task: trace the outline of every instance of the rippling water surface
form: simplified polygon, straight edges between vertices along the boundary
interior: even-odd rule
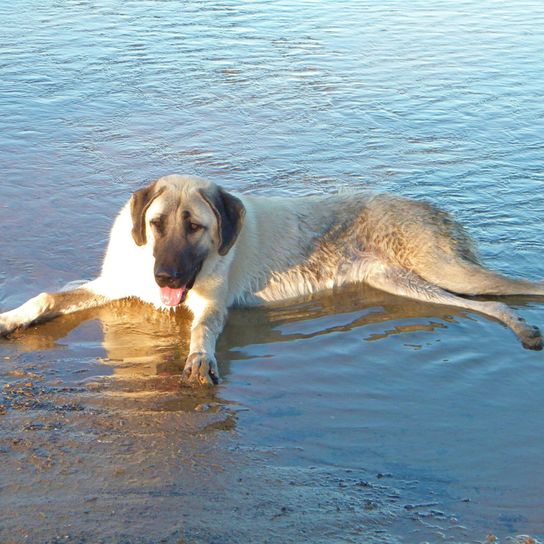
[[[0,343],[2,507],[0,535],[25,541],[49,541],[67,534],[73,541],[190,542],[359,542],[482,541],[489,532],[502,537],[525,533],[544,539],[543,355],[523,350],[508,329],[479,315],[417,304],[368,289],[355,288],[271,309],[234,311],[218,348],[225,380],[215,393],[192,393],[176,386],[187,345],[187,316],[171,319],[137,306],[115,307],[53,322]],[[544,216],[544,3],[537,1],[429,1],[400,2],[346,1],[52,1],[19,0],[0,4],[0,309],[7,310],[37,293],[97,273],[111,219],[130,193],[152,178],[174,172],[199,174],[238,191],[290,195],[358,187],[427,199],[456,214],[478,241],[484,261],[501,272],[534,278],[544,277],[542,227]],[[530,322],[544,324],[544,306],[535,299],[508,299]],[[76,513],[71,520],[62,516],[67,504]]]

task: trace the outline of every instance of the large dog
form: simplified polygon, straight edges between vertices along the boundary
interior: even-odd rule
[[[542,338],[538,328],[530,326],[503,303],[466,299],[456,295],[544,295],[544,283],[507,278],[480,265],[468,235],[449,215],[428,204],[388,195],[363,195],[351,194],[285,198],[232,195],[216,185],[200,178],[172,175],[163,178],[136,192],[120,212],[113,226],[101,274],[98,278],[74,290],[52,294],[42,293],[14,310],[0,314],[0,335],[5,335],[36,322],[128,297],[135,297],[165,310],[184,303],[193,314],[189,353],[182,378],[193,385],[218,383],[219,375],[214,353],[216,340],[223,328],[229,306],[250,305],[302,296],[354,282],[365,282],[384,291],[418,300],[463,308],[491,316],[511,328],[527,349],[542,349]]]

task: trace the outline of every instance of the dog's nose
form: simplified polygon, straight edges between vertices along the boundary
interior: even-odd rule
[[[182,286],[181,276],[177,273],[164,270],[158,270],[155,274],[155,279],[157,283],[160,287],[178,288]]]

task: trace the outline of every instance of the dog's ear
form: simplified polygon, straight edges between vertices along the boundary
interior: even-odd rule
[[[216,190],[209,190],[199,189],[201,195],[211,208],[216,217],[218,227],[219,243],[218,253],[223,256],[226,255],[234,243],[243,225],[245,214],[245,208],[241,200],[218,187]]]
[[[133,193],[131,200],[131,213],[133,225],[132,232],[133,239],[138,246],[144,245],[147,243],[145,219],[145,213],[153,201],[163,192],[164,188],[157,190],[156,185],[157,182],[153,182],[152,184]]]

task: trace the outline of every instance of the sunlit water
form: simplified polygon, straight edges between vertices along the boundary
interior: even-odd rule
[[[397,2],[347,1],[176,2],[138,1],[68,2],[19,0],[0,4],[0,310],[12,308],[38,292],[97,274],[112,217],[131,192],[152,178],[171,172],[200,174],[234,190],[287,195],[361,187],[427,199],[456,214],[478,241],[485,262],[504,273],[535,278],[544,277],[542,227],[544,216],[544,2]],[[219,402],[236,408],[235,434],[230,439],[240,451],[267,452],[264,476],[278,470],[343,470],[355,475],[383,475],[403,490],[403,499],[377,525],[404,542],[484,538],[486,534],[544,536],[544,448],[542,388],[544,373],[542,353],[524,351],[510,331],[482,316],[413,303],[359,288],[266,310],[234,311],[218,347],[225,379],[218,392]],[[29,366],[59,383],[89,387],[102,376],[141,376],[142,384],[130,388],[154,393],[149,377],[177,374],[187,350],[187,323],[134,308],[114,308],[45,325],[0,344],[0,355],[7,362],[0,380],[10,381],[18,365]],[[534,299],[509,299],[529,321],[544,325],[544,306]],[[353,524],[327,533],[361,543]],[[168,401],[181,409],[186,391],[175,388]],[[284,539],[304,539],[285,528]],[[323,520],[335,517],[325,508]]]

